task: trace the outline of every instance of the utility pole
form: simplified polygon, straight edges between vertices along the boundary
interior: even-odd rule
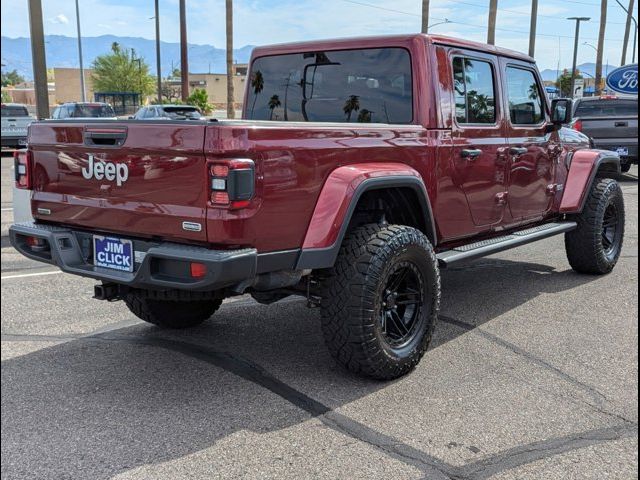
[[[576,23],[574,48],[572,69],[571,76],[571,90],[570,97],[574,98],[575,83],[576,75],[577,61],[578,45],[579,39],[580,23],[583,21],[589,21],[591,17],[569,17],[568,20],[574,20]]]
[[[234,91],[233,52],[233,4],[232,0],[226,0],[226,53],[227,87],[227,118],[231,119],[235,118]]]
[[[189,95],[188,54],[187,30],[186,25],[186,0],[180,0],[180,41],[181,63],[181,95],[182,101],[186,103]]]
[[[532,0],[531,14],[530,27],[529,50],[529,56],[534,58],[535,54],[536,30],[537,28],[538,0]]]
[[[162,89],[161,66],[160,43],[160,28],[159,5],[159,0],[155,0],[155,15],[156,55],[157,77],[157,89],[158,103],[162,104]]]
[[[82,49],[81,32],[81,27],[79,5],[79,0],[75,0],[77,27],[78,54],[79,56],[80,82],[81,90],[81,96],[82,102],[86,102],[86,94],[84,74],[83,61]]]
[[[498,0],[490,0],[490,7],[488,25],[488,30],[487,43],[491,45],[495,45],[495,32],[496,24],[497,10]]]
[[[428,34],[429,24],[429,16],[430,0],[422,0],[422,25],[421,32],[426,34],[427,32]]]
[[[627,17],[625,27],[625,31],[622,52],[621,66],[626,64],[626,59],[631,21],[633,21],[635,25],[633,46],[632,63],[635,63],[636,51],[637,35],[638,27],[636,19],[633,16],[633,12],[635,0],[629,0],[629,5],[628,9],[624,7],[620,1],[616,0],[616,3],[627,13]]]
[[[46,67],[45,44],[44,37],[42,7],[41,0],[28,0],[28,4],[30,28],[30,33],[32,56],[32,60],[36,99],[37,115],[39,119],[44,119],[49,117],[49,108],[48,87]]]
[[[606,26],[607,12],[607,0],[601,0],[600,24],[597,48],[595,80],[595,94],[600,96],[602,89],[602,66]]]

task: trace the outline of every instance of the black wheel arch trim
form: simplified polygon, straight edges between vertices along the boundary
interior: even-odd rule
[[[428,194],[424,183],[420,177],[405,175],[390,176],[365,179],[356,189],[350,203],[336,241],[329,247],[306,249],[301,250],[296,266],[297,270],[328,268],[332,267],[336,260],[343,241],[345,237],[353,215],[360,199],[365,192],[395,188],[410,188],[416,193],[423,216],[427,236],[435,248],[437,241],[436,224]]]

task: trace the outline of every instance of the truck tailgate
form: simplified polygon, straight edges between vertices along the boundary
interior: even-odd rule
[[[207,186],[206,163],[203,151],[205,123],[123,122],[106,122],[86,123],[45,121],[32,124],[28,145],[32,152],[33,184],[32,210],[36,219],[95,230],[126,235],[193,241],[206,241],[205,221],[207,202]]]
[[[595,139],[627,139],[632,140],[638,138],[638,121],[637,117],[627,116],[620,117],[598,118],[580,117],[582,124],[582,132]]]

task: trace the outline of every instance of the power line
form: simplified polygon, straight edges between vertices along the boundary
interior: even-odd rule
[[[489,6],[472,3],[459,0],[448,0],[449,3],[453,3],[485,9],[489,9]],[[498,12],[503,12],[510,13],[527,16],[530,16],[530,12],[525,12],[504,8],[497,8]],[[539,14],[538,13],[537,17],[547,18],[558,21],[563,21],[566,19],[551,15]],[[613,24],[622,25],[626,22],[607,22],[607,24]]]
[[[421,18],[421,15],[415,13],[392,9],[354,0],[341,0],[344,2],[358,5],[394,13],[417,17]],[[486,28],[486,25],[473,24],[449,19],[447,23],[480,28]],[[496,27],[495,31],[500,31],[528,35],[528,31],[519,30]],[[536,36],[573,39],[575,37],[568,35],[546,34],[542,33],[537,33]],[[623,39],[607,39],[608,42],[618,42],[622,43]],[[444,21],[447,19],[429,16],[431,19]],[[583,39],[590,40],[598,40],[594,37],[582,37]],[[456,3],[463,3],[457,0],[456,0]],[[562,0],[567,2],[570,0]],[[478,6],[476,3],[472,5]]]

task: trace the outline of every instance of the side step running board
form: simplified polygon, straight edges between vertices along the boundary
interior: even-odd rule
[[[441,268],[445,268],[459,262],[467,261],[482,257],[520,246],[553,236],[573,230],[578,227],[576,222],[556,222],[542,225],[527,229],[513,232],[507,235],[460,246],[452,249],[441,252],[436,255]]]

